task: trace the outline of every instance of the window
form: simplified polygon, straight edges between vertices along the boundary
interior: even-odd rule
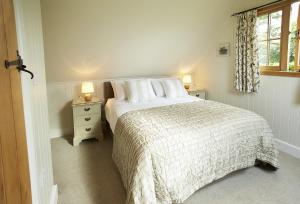
[[[258,10],[257,28],[259,60],[261,72],[263,74],[295,76],[300,76],[300,43],[300,17],[299,13],[300,7],[300,1],[291,0],[287,0],[280,3],[267,7]]]
[[[261,66],[264,67],[272,67],[272,69],[280,70],[279,65],[280,67],[280,52],[281,32],[282,12],[281,10],[272,13],[259,16],[258,21],[258,28],[257,30],[258,36],[259,60]]]

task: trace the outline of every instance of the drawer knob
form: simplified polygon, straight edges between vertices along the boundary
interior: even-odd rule
[[[87,128],[85,129],[87,132],[91,131],[91,128]]]
[[[90,107],[86,108],[84,108],[84,112],[85,110],[86,112],[90,110]]]
[[[91,119],[91,117],[87,117],[89,118],[85,118],[85,121],[90,121]]]
[[[200,97],[200,96],[199,92],[197,95],[196,93],[196,97]]]

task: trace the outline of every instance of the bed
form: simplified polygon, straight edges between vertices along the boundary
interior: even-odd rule
[[[163,98],[157,98],[148,102],[134,104],[114,99],[108,99],[105,109],[106,117],[114,134],[113,143],[113,159],[119,169],[123,183],[127,192],[127,203],[181,203],[200,188],[236,170],[254,166],[256,161],[263,161],[278,169],[278,152],[274,144],[272,131],[264,118],[250,111],[212,101],[204,100],[190,96],[186,96],[173,99]]]
[[[113,98],[108,99],[105,108],[106,119],[108,122],[112,131],[114,132],[117,121],[119,117],[125,113],[130,111],[146,109],[156,107],[169,105],[183,103],[196,101],[203,100],[196,97],[190,96],[186,96],[188,97],[181,97],[172,99],[168,99],[164,97],[159,97],[154,100],[146,102],[132,104],[134,103],[128,103],[127,101],[123,100],[117,100]]]

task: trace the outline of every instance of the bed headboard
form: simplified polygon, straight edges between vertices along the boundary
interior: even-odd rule
[[[104,91],[104,99],[105,103],[106,103],[108,99],[113,98],[114,98],[114,94],[112,86],[110,81],[106,81],[106,83],[105,81],[103,85]]]

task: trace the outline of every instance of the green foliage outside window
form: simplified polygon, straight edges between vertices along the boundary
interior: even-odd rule
[[[280,10],[275,12],[259,16],[257,20],[258,49],[260,66],[280,66],[281,50],[281,33],[282,15],[282,11]],[[298,41],[297,39],[298,35],[297,20],[298,22],[299,14],[300,0],[291,4],[290,23],[289,27],[288,46],[288,50],[285,50],[283,54],[287,54],[288,66],[286,69],[289,71],[294,71],[298,69],[299,62],[295,62],[297,50],[296,49]]]

